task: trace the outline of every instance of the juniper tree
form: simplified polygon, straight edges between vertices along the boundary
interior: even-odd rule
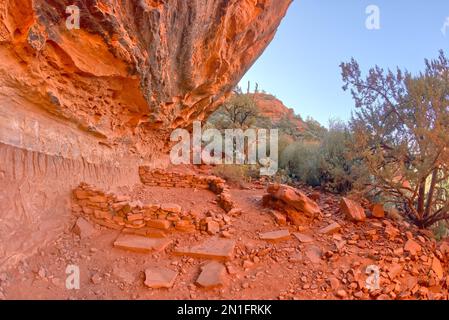
[[[235,92],[228,101],[223,104],[208,120],[211,123],[218,129],[232,129],[230,128],[246,129],[253,125],[256,122],[259,115],[258,109],[252,95]]]
[[[364,78],[357,62],[353,59],[348,63],[341,63],[342,76],[345,90],[350,90],[355,102],[356,109],[350,122],[355,138],[354,149],[369,169],[371,190],[378,194],[384,194],[388,202],[392,202],[403,212],[406,217],[420,227],[428,227],[441,220],[449,220],[449,65],[449,61],[442,51],[437,59],[425,61],[425,71],[413,76],[409,71],[402,71],[398,68],[394,72],[390,70],[386,71],[377,66],[369,70],[368,75]]]

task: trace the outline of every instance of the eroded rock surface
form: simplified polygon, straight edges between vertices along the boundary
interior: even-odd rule
[[[195,120],[202,120],[221,103],[272,39],[291,1],[287,0],[237,1],[215,0],[126,1],[98,0],[80,3],[80,29],[68,29],[66,25],[69,15],[65,9],[74,3],[68,0],[7,0],[0,5],[0,82],[2,86],[0,94],[5,99],[4,104],[22,103],[12,98],[17,97],[37,111],[45,111],[100,139],[107,146],[121,146],[126,136],[137,154],[147,153],[163,147],[166,141],[154,138],[171,129],[188,126]]]
[[[284,211],[291,222],[296,225],[300,225],[304,222],[305,218],[310,219],[314,219],[322,214],[321,210],[317,203],[308,197],[302,192],[288,185],[270,184],[267,189],[267,193],[263,198],[263,204],[268,207],[270,207]]]

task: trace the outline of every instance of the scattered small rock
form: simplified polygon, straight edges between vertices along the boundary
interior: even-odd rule
[[[346,291],[344,290],[339,290],[336,292],[336,296],[341,299],[343,299],[347,298],[348,295]]]
[[[412,239],[409,239],[406,243],[403,250],[409,252],[412,256],[416,256],[422,249],[421,245],[420,245]]]
[[[102,279],[101,275],[98,273],[94,274],[91,278],[91,282],[94,284],[96,284],[96,285],[101,283]]]

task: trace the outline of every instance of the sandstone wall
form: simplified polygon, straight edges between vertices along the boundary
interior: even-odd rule
[[[75,127],[61,121],[55,117],[49,116],[25,100],[17,98],[13,101],[4,96],[0,96],[0,266],[0,270],[13,265],[25,257],[33,253],[42,245],[51,241],[63,230],[67,230],[71,215],[70,204],[72,190],[82,182],[92,183],[108,190],[113,190],[123,187],[128,188],[140,182],[137,167],[145,161],[123,148],[115,149],[101,143],[105,140],[80,131]],[[163,167],[168,163],[168,159],[160,156],[158,160],[152,159],[150,166]]]
[[[0,269],[15,264],[24,257],[36,251],[38,247],[50,241],[63,230],[67,230],[71,212],[70,203],[72,189],[81,181],[94,182],[108,189],[114,186],[121,186],[132,185],[138,181],[137,171],[133,168],[125,167],[114,167],[88,163],[82,160],[67,159],[60,156],[49,155],[39,152],[29,151],[0,143]]]
[[[69,122],[79,129],[103,138],[113,147],[125,143],[139,154],[147,155],[164,148],[164,140],[173,128],[187,127],[195,120],[202,120],[215,110],[272,40],[291,0],[241,0],[237,1],[219,0],[173,0],[143,1],[93,0],[76,2],[80,9],[80,29],[66,29],[66,7],[75,3],[71,0],[4,0],[0,5],[0,82],[4,94],[11,99],[18,97],[31,101],[37,107]]]

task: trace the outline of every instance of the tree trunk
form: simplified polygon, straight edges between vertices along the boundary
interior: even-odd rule
[[[438,168],[435,168],[432,173],[432,178],[431,183],[428,194],[426,207],[425,209],[424,218],[426,218],[430,216],[432,212],[433,200],[433,198],[435,191],[436,184],[438,176]]]
[[[425,195],[425,180],[420,182],[418,197],[417,211],[418,215],[418,220],[422,223],[424,219],[424,213]]]

